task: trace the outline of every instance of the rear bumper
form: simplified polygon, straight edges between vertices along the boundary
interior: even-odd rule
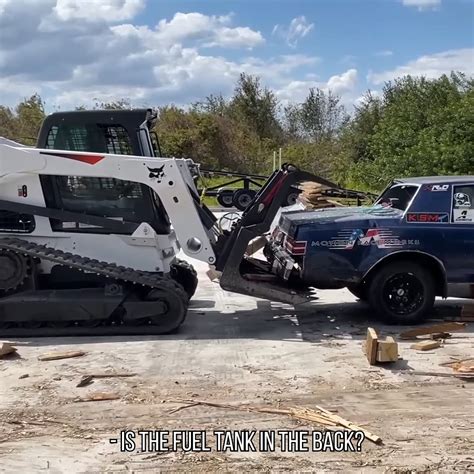
[[[272,272],[284,281],[288,281],[291,275],[294,275],[296,271],[299,273],[299,269],[296,261],[281,245],[275,242],[270,242],[265,248],[264,252],[272,268]]]

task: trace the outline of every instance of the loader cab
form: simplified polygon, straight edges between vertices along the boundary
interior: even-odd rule
[[[45,120],[40,131],[37,143],[38,148],[144,156],[160,156],[161,152],[158,138],[152,130],[156,121],[156,117],[149,108],[136,110],[105,110],[62,112],[50,114]],[[47,207],[117,219],[139,224],[147,221],[158,234],[168,234],[170,230],[170,222],[159,198],[145,185],[139,183],[108,178],[89,178],[74,176],[41,176],[41,182]],[[112,233],[107,227],[100,228],[77,223],[66,222],[50,219],[54,232]]]

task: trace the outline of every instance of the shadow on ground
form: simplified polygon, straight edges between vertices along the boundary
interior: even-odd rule
[[[155,335],[50,337],[15,339],[27,341],[29,345],[36,346],[64,345],[112,342],[130,342],[155,340],[163,342],[181,340],[207,340],[248,339],[286,341],[299,341],[303,343],[315,343],[326,342],[331,339],[365,339],[368,326],[374,327],[381,335],[395,335],[413,326],[392,326],[381,323],[367,304],[362,302],[326,303],[316,301],[306,305],[295,307],[263,300],[256,300],[256,308],[248,309],[241,309],[237,306],[230,310],[220,311],[213,309],[215,302],[211,300],[197,300],[191,303],[186,321],[177,333],[159,336]],[[456,312],[460,302],[453,300],[437,302],[432,318],[440,319]],[[472,332],[473,328],[468,325],[465,332]]]

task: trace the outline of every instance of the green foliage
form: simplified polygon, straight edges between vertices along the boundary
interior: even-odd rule
[[[38,134],[42,123],[45,117],[44,104],[39,95],[35,94],[29,98],[22,101],[16,106],[14,110],[8,107],[0,106],[0,135],[26,145],[35,145]]]
[[[462,75],[452,73],[451,77],[444,76],[435,80],[420,78],[405,77],[386,84],[379,105],[378,116],[374,126],[352,138],[356,140],[363,137],[363,154],[352,158],[351,172],[355,179],[369,187],[376,189],[383,187],[390,179],[401,176],[467,174],[474,172],[474,90],[472,82],[465,79]]]
[[[294,140],[301,140],[309,142],[321,142],[328,140],[334,139],[348,121],[349,117],[344,107],[340,103],[340,98],[333,95],[330,91],[327,93],[320,89],[311,88],[307,97],[303,103],[299,104],[289,104],[285,109],[285,120],[288,136]]]
[[[237,82],[233,96],[227,99],[220,95],[212,95],[186,109],[171,105],[159,108],[157,127],[163,153],[168,156],[189,157],[200,163],[202,167],[241,172],[268,174],[272,171],[273,153],[282,147],[283,162],[291,162],[303,169],[331,179],[347,187],[373,191],[381,190],[393,177],[421,175],[472,174],[474,170],[474,80],[459,73],[452,73],[433,80],[408,76],[386,83],[380,94],[367,92],[350,117],[337,96],[318,89],[310,89],[304,102],[282,106],[273,91],[261,85],[259,78],[242,74]],[[37,94],[19,103],[14,109],[0,105],[0,135],[30,145],[34,144],[44,115],[44,104]],[[95,101],[95,109],[127,109],[132,107],[128,100],[122,99],[110,102]]]

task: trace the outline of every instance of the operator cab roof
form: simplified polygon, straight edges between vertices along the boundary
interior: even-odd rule
[[[393,183],[421,184],[427,184],[450,183],[459,183],[470,182],[474,181],[474,175],[465,175],[463,176],[429,176],[415,177],[395,179]]]

